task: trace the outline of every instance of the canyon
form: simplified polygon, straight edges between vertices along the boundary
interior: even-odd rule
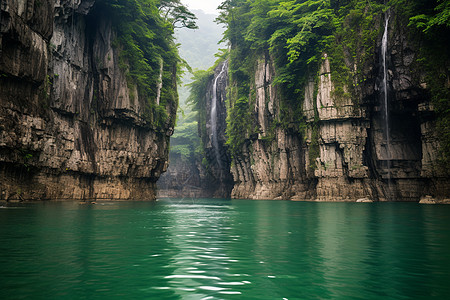
[[[449,203],[450,195],[448,160],[442,159],[443,139],[438,111],[432,98],[432,83],[421,65],[420,43],[414,40],[408,27],[393,8],[374,17],[374,44],[355,47],[354,54],[344,47],[341,53],[322,51],[316,68],[301,74],[308,78],[299,89],[303,93],[300,102],[279,81],[281,70],[273,51],[249,48],[248,60],[254,62],[248,69],[245,61],[236,61],[235,53],[243,50],[231,42],[228,50],[204,76],[205,84],[197,102],[199,144],[190,146],[202,149],[187,157],[169,151],[170,138],[174,131],[177,107],[177,66],[163,60],[160,53],[151,53],[155,65],[151,69],[160,75],[145,83],[155,91],[154,99],[140,89],[131,58],[125,56],[127,43],[119,37],[121,30],[102,5],[108,2],[92,0],[55,1],[51,0],[1,1],[0,31],[0,200],[7,201],[80,199],[85,200],[153,200],[157,197],[189,197],[362,202],[397,201]],[[336,56],[354,75],[351,83],[342,80],[336,72]],[[442,58],[444,90],[450,88],[446,56]],[[250,69],[250,78],[247,83],[244,74]]]

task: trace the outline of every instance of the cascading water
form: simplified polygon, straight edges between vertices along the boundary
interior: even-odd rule
[[[387,168],[388,190],[389,198],[391,198],[391,146],[389,124],[389,111],[388,94],[387,61],[388,32],[389,17],[386,12],[384,33],[382,39],[382,45],[381,50],[383,70],[382,91],[384,103],[384,109],[386,141]]]
[[[222,77],[226,70],[226,67],[227,63],[225,62],[222,66],[221,70],[215,79],[213,85],[212,95],[211,108],[210,119],[211,117],[211,135],[212,145],[214,149],[215,157],[220,169],[222,169],[222,162],[220,156],[218,140],[217,125],[217,110],[218,102],[217,104],[218,99],[217,94],[217,86],[218,80]]]

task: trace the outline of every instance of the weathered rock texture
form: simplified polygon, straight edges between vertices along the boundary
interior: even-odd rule
[[[303,113],[306,119],[306,128],[303,132],[290,125],[287,129],[270,125],[280,118],[280,96],[272,82],[276,72],[272,59],[267,55],[259,60],[255,74],[251,103],[258,134],[247,137],[241,154],[233,159],[232,169],[235,185],[231,196],[235,198],[310,200],[327,201],[354,201],[361,199],[380,201],[418,201],[427,194],[438,202],[450,196],[449,174],[438,163],[439,138],[436,134],[436,118],[427,89],[419,70],[414,68],[417,52],[407,39],[403,27],[390,26],[388,46],[389,118],[390,155],[387,151],[384,109],[380,88],[381,66],[381,53],[377,50],[372,64],[363,67],[362,74],[366,80],[356,89],[356,95],[337,98],[333,92],[334,84],[329,61],[325,53],[317,79],[313,76],[305,88],[305,99],[303,105]]]
[[[207,162],[206,169],[206,173],[207,177],[203,180],[210,189],[214,191],[213,197],[228,198],[230,195],[233,184],[233,179],[230,170],[231,159],[227,151],[225,131],[226,131],[226,121],[227,115],[226,102],[228,79],[228,74],[227,69],[228,65],[228,61],[223,61],[214,69],[214,75],[207,88],[206,99],[206,113],[205,134],[201,136]],[[215,131],[212,122],[212,108],[214,97],[216,100],[216,126]],[[217,84],[214,89],[214,82]]]
[[[258,62],[255,77],[254,89],[255,93],[254,106],[253,110],[259,133],[257,136],[252,136],[244,146],[242,155],[234,158],[231,170],[235,181],[232,197],[237,198],[266,199],[288,199],[297,198],[302,199],[309,198],[314,189],[307,175],[307,169],[305,165],[305,148],[302,137],[298,132],[291,131],[278,128],[274,130],[269,129],[269,124],[280,118],[279,99],[276,87],[272,84],[275,76],[275,71],[272,60],[268,57],[263,57]]]
[[[172,131],[170,121],[161,128],[153,128],[141,117],[145,99],[139,99],[136,92],[130,90],[123,71],[119,67],[119,49],[111,45],[116,38],[108,16],[95,9],[95,0],[56,1],[52,0],[7,0],[1,2],[0,61],[0,200],[23,199],[137,199],[146,200],[155,198],[155,182],[166,167],[169,137]],[[173,116],[174,111],[168,110],[169,116]]]
[[[228,80],[227,67],[227,61],[224,61],[216,67],[207,87],[206,92],[205,103],[201,104],[205,107],[205,123],[199,122],[199,131],[204,149],[204,158],[194,155],[188,159],[179,156],[171,153],[170,158],[170,164],[166,173],[162,175],[160,181],[158,181],[158,197],[192,197],[215,198],[229,198],[233,187],[233,178],[230,172],[231,159],[229,155],[225,144],[226,140],[226,135],[225,137],[227,112],[226,107],[226,97]],[[211,108],[214,97],[214,91],[216,92],[216,111],[217,125],[214,134],[211,118]],[[215,148],[213,140],[213,133],[217,138],[217,151]],[[216,82],[216,88],[214,89],[214,82]]]

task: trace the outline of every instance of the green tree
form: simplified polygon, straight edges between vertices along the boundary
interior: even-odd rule
[[[160,0],[157,6],[160,13],[164,18],[166,20],[172,24],[173,28],[181,28],[185,27],[191,29],[197,29],[198,27],[195,21],[198,18],[191,12],[182,4],[181,4],[180,0]]]
[[[171,1],[145,0],[103,0],[96,3],[100,11],[109,14],[117,34],[116,46],[121,52],[121,68],[125,71],[130,89],[130,94],[134,90],[133,86],[137,86],[139,98],[146,99],[144,115],[150,125],[160,129],[163,124],[175,124],[175,119],[168,120],[167,109],[175,112],[178,100],[176,88],[176,74],[180,73],[184,62],[179,56],[177,46],[174,41],[174,27],[178,24],[184,25],[191,28],[195,27],[195,16],[176,0]],[[176,8],[167,8],[168,5],[174,5]]]
[[[267,54],[275,61],[277,74],[275,79],[282,100],[280,105],[282,120],[275,120],[272,126],[291,126],[296,124],[299,131],[304,125],[302,106],[305,85],[310,78],[315,76],[324,53],[328,54],[332,72],[335,96],[354,99],[356,106],[359,98],[359,84],[365,80],[363,70],[374,63],[376,45],[382,29],[381,23],[375,21],[382,19],[382,14],[393,6],[397,15],[404,16],[412,31],[411,40],[417,41],[421,53],[417,63],[426,70],[428,86],[439,116],[438,121],[443,142],[443,157],[450,157],[450,95],[448,86],[449,70],[449,52],[445,45],[450,45],[450,2],[446,0],[392,0],[388,1],[374,0],[225,0],[220,7],[221,13],[217,20],[227,26],[223,39],[230,44],[230,61],[229,65],[230,83],[229,99],[230,103],[229,120],[227,131],[229,144],[242,141],[243,137],[253,135],[252,127],[246,124],[251,116],[253,78],[257,59]]]

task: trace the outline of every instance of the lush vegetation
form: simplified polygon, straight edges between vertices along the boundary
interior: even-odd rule
[[[194,11],[196,15],[199,28],[195,30],[188,30],[183,28],[176,31],[177,42],[180,43],[179,51],[182,56],[194,70],[190,73],[186,73],[181,80],[181,85],[179,89],[180,103],[177,118],[177,124],[175,128],[175,132],[171,139],[171,153],[172,163],[176,163],[175,159],[189,160],[193,163],[198,163],[202,161],[203,153],[203,147],[200,135],[205,136],[205,130],[206,113],[204,108],[206,104],[206,85],[213,75],[212,69],[206,72],[199,69],[205,69],[214,64],[215,58],[214,54],[219,51],[219,47],[218,43],[223,33],[223,29],[215,24],[214,20],[217,16],[203,13],[202,11]]]
[[[207,100],[208,85],[214,78],[214,72],[218,65],[222,62],[227,58],[228,53],[229,52],[225,51],[220,54],[222,55],[216,55],[219,57],[214,64],[214,65],[207,70],[197,70],[193,72],[192,82],[188,84],[190,92],[190,94],[187,100],[187,103],[192,110],[196,113],[198,125],[198,134],[202,139],[200,145],[201,145],[201,149],[205,149],[205,143],[207,139],[206,126],[206,122],[207,114],[206,110],[207,104],[208,98]]]
[[[228,25],[224,39],[229,41],[231,46],[230,61],[230,96],[231,108],[229,115],[227,132],[229,145],[233,155],[238,155],[246,135],[251,136],[256,132],[249,122],[251,115],[249,109],[253,100],[251,87],[257,59],[266,56],[272,57],[276,63],[277,75],[275,81],[281,88],[280,119],[273,120],[272,129],[281,126],[285,128],[294,126],[299,132],[305,128],[305,123],[302,106],[307,81],[314,77],[318,71],[324,53],[327,53],[332,67],[335,84],[335,92],[338,97],[351,96],[345,93],[357,93],[356,88],[360,70],[350,69],[347,64],[360,64],[373,55],[375,40],[378,35],[378,27],[373,25],[375,17],[380,14],[384,6],[374,1],[351,0],[343,1],[318,0],[298,1],[266,0],[227,0],[221,6],[222,12],[218,20]],[[353,61],[346,63],[343,58],[344,54]],[[350,87],[350,91],[344,89],[344,86]]]
[[[160,128],[165,124],[174,124],[175,120],[168,120],[167,110],[176,111],[178,100],[176,85],[176,74],[179,74],[184,64],[183,60],[179,57],[177,46],[174,41],[174,29],[179,27],[196,28],[195,21],[195,15],[190,12],[181,4],[180,0],[103,0],[96,3],[99,12],[108,14],[117,33],[117,39],[114,44],[120,51],[121,67],[126,73],[130,92],[133,98],[137,96],[132,94],[136,85],[139,98],[146,101],[144,116],[150,125],[156,128]],[[162,85],[158,84],[162,81]]]
[[[195,159],[199,159],[203,154],[203,144],[199,136],[206,136],[206,129],[205,125],[206,119],[206,101],[207,85],[214,73],[211,69],[207,71],[199,70],[193,72],[192,82],[188,85],[190,92],[184,110],[180,110],[179,122],[172,140],[171,152],[178,154],[182,160]]]
[[[420,59],[416,62],[425,70],[432,98],[439,115],[439,126],[444,139],[443,150],[446,157],[450,157],[449,76],[449,67],[441,63],[449,61],[449,52],[445,45],[449,45],[450,9],[450,2],[445,0],[393,0],[389,1],[357,0],[225,0],[221,6],[221,14],[218,20],[228,26],[223,38],[230,43],[230,106],[227,132],[228,141],[232,155],[239,155],[246,137],[252,136],[257,130],[250,125],[253,96],[252,91],[254,73],[258,57],[269,56],[275,60],[277,74],[275,83],[281,87],[280,120],[274,120],[271,126],[296,127],[300,133],[305,125],[302,109],[305,83],[316,77],[323,55],[327,53],[331,66],[335,98],[352,98],[356,107],[360,98],[360,87],[368,77],[363,71],[375,63],[375,49],[383,28],[384,13],[390,9],[394,9],[398,27],[409,23],[410,38],[418,43],[421,50]]]
[[[331,63],[336,86],[335,91],[338,96],[345,96],[344,86],[353,87],[358,80],[358,70],[350,69],[343,61],[344,52],[358,64],[373,54],[373,45],[378,33],[373,24],[375,16],[379,14],[384,6],[374,1],[360,1],[356,0],[340,1],[319,0],[297,1],[265,0],[226,0],[221,7],[222,11],[219,21],[228,24],[224,39],[229,41],[231,46],[230,60],[231,100],[232,106],[228,126],[228,140],[233,156],[239,153],[243,141],[242,132],[246,132],[250,137],[256,129],[248,124],[249,117],[249,108],[252,103],[252,83],[257,59],[265,55],[273,58],[276,64],[277,76],[275,81],[281,88],[280,120],[273,120],[272,129],[277,126],[290,127],[295,126],[299,132],[306,126],[302,111],[305,85],[318,71],[325,52]]]
[[[275,60],[277,75],[275,83],[281,87],[280,119],[274,120],[270,128],[294,126],[300,133],[305,126],[302,108],[305,83],[315,77],[325,52],[330,60],[336,99],[349,97],[357,102],[359,98],[359,87],[366,79],[363,73],[365,64],[373,64],[376,43],[382,29],[383,12],[394,7],[398,24],[408,24],[411,39],[415,41],[420,52],[417,64],[423,70],[433,103],[439,116],[438,126],[442,140],[442,159],[448,164],[450,160],[450,131],[449,52],[445,45],[450,45],[450,2],[445,0],[387,0],[224,0],[221,6],[221,14],[218,19],[226,28],[223,39],[230,44],[229,58],[230,90],[227,132],[229,148],[233,155],[238,155],[245,140],[257,132],[253,125],[251,107],[254,101],[253,80],[257,59],[263,56],[269,56]],[[182,27],[196,29],[195,15],[188,11],[179,0],[97,0],[98,11],[109,14],[117,33],[116,46],[121,52],[121,67],[126,72],[131,94],[137,88],[138,97],[147,101],[144,114],[150,125],[156,128],[175,123],[175,119],[168,119],[167,110],[174,111],[177,106],[176,74],[180,74],[185,62],[180,58],[174,38],[174,29]],[[182,155],[198,151],[198,140],[193,130],[196,126],[196,117],[200,120],[200,131],[205,120],[201,108],[207,81],[212,75],[212,70],[194,72],[194,82],[190,86],[192,93],[190,102],[194,104],[193,112],[187,106],[174,139],[173,150]],[[162,88],[158,83],[162,80]]]
[[[170,152],[185,161],[197,159],[201,156],[203,150],[198,133],[198,128],[197,113],[190,110],[186,113],[183,112],[181,123],[180,120],[175,128],[175,132],[171,139]]]

